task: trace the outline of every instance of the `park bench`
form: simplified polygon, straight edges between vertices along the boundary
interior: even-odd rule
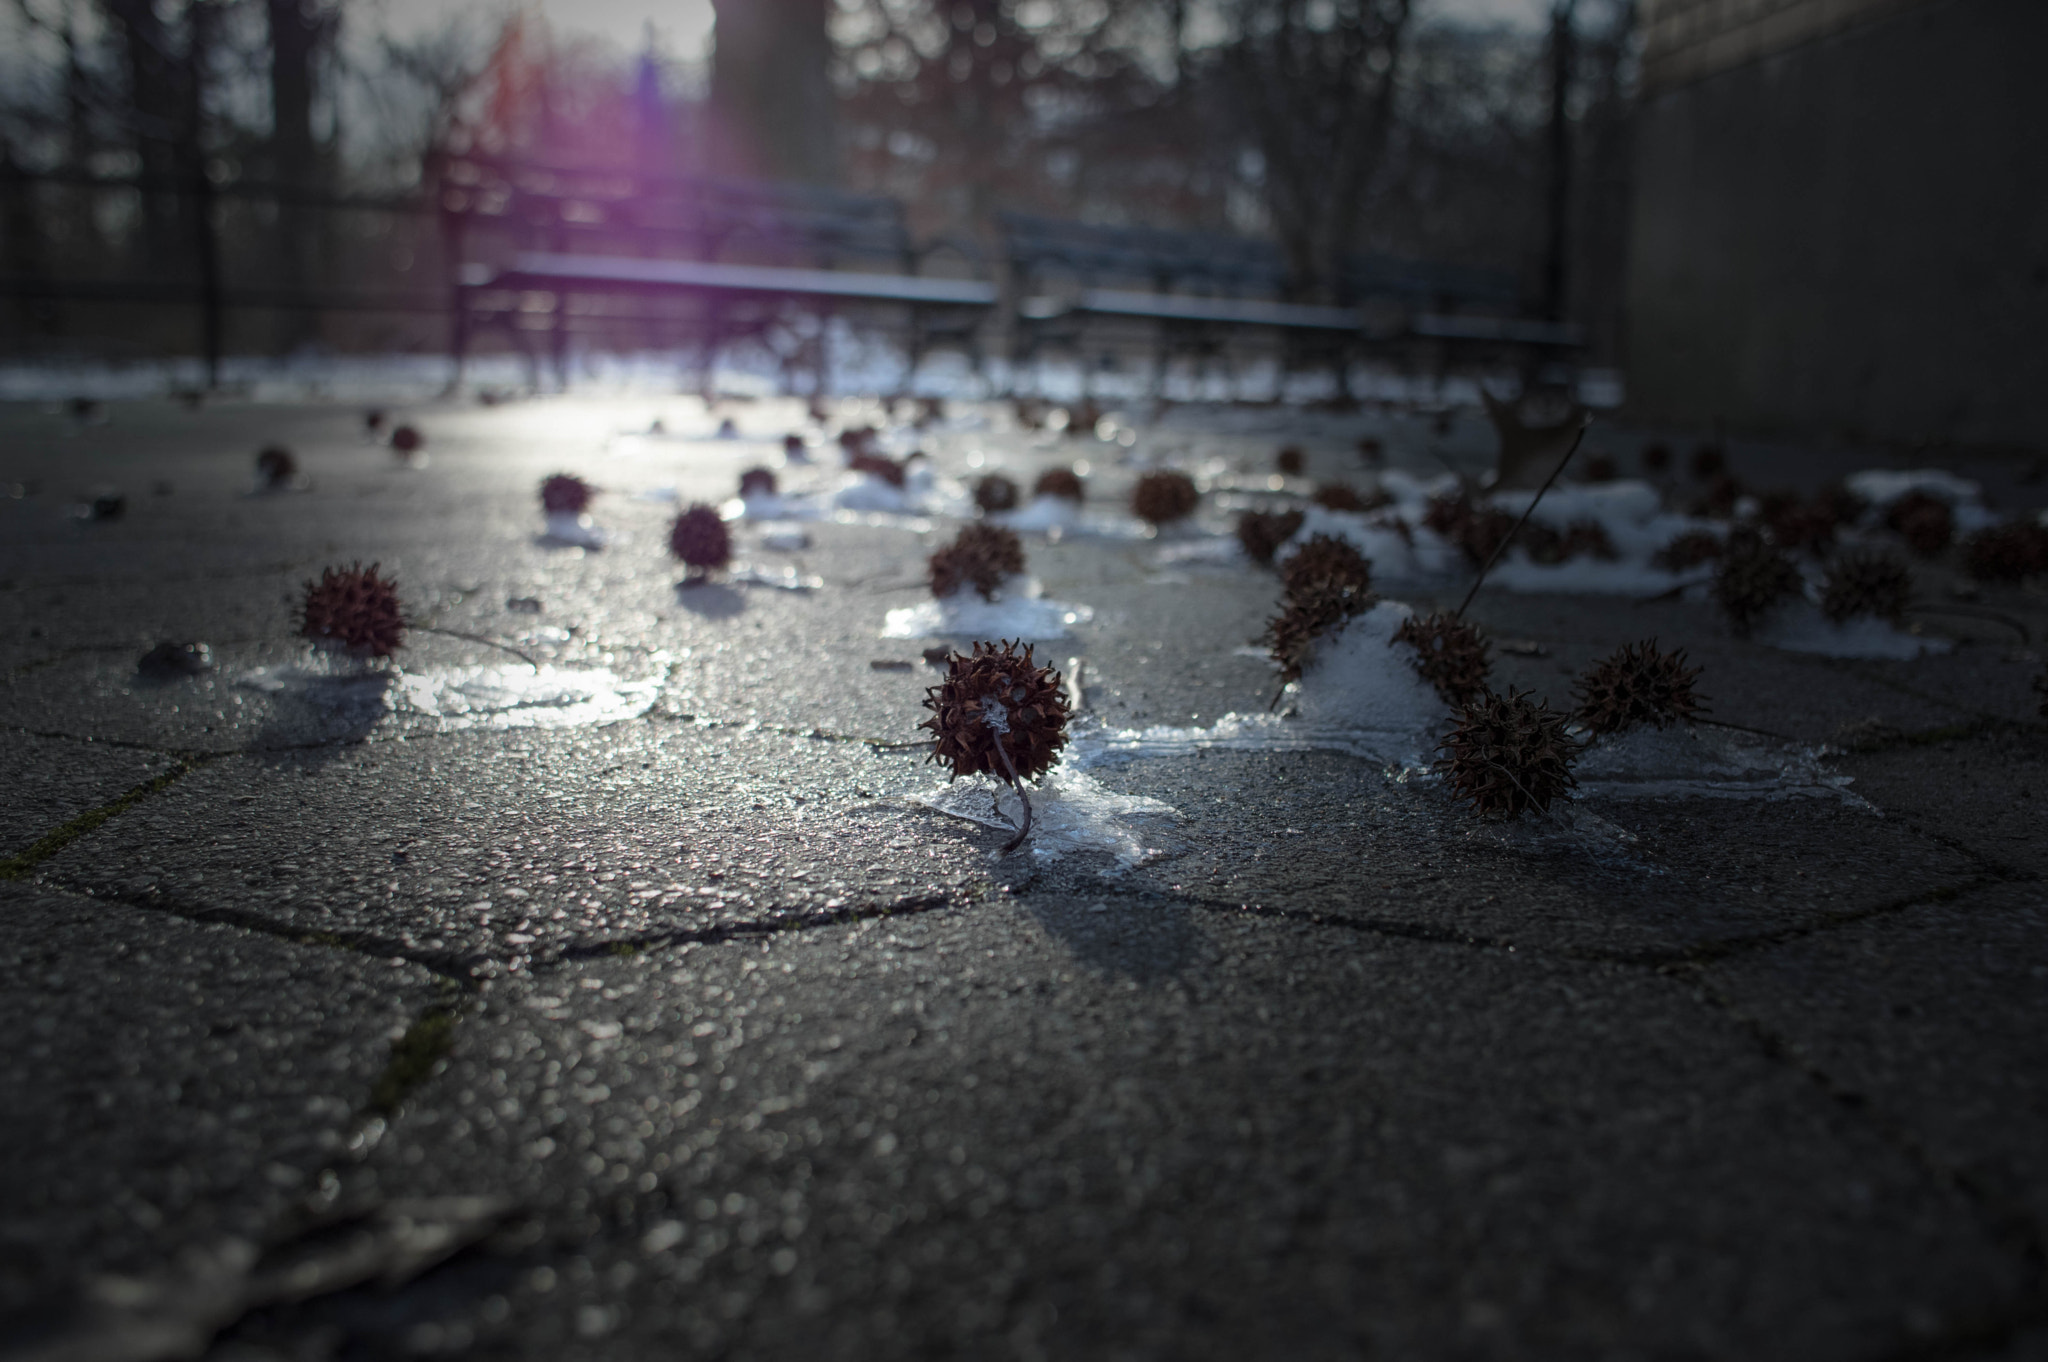
[[[683,331],[699,343],[707,376],[725,342],[770,329],[795,302],[815,317],[845,307],[889,306],[906,311],[912,361],[935,343],[978,335],[980,318],[996,303],[994,286],[975,280],[920,275],[927,254],[914,244],[897,201],[801,185],[647,175],[464,157],[439,167],[440,204],[456,273],[454,347],[459,367],[479,330],[502,329],[539,372],[532,338],[544,337],[559,375],[570,333],[579,327],[626,327],[653,344]],[[813,332],[809,357],[823,374],[825,328]]]

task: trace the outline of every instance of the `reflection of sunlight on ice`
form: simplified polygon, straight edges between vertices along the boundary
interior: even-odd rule
[[[1113,792],[1082,771],[1056,766],[1031,793],[1033,820],[1030,836],[1021,849],[1042,861],[1054,861],[1073,853],[1096,852],[1111,854],[1124,868],[1144,864],[1176,848],[1161,833],[1182,816],[1176,808],[1152,798]],[[939,812],[1006,831],[1014,831],[1023,813],[1014,791],[984,776],[949,783],[914,796],[916,801]]]
[[[1645,728],[1599,738],[1586,749],[1575,767],[1581,799],[1729,798],[1775,800],[1794,797],[1836,798],[1853,805],[1869,807],[1848,789],[1852,778],[1826,771],[1815,748],[1720,730],[1674,727],[1661,730]]]
[[[643,715],[654,703],[666,674],[665,666],[643,680],[627,681],[610,670],[475,666],[416,672],[316,659],[310,664],[255,668],[239,677],[236,684],[274,697],[299,699],[368,723],[394,716],[446,732],[474,728],[563,728],[611,723]]]
[[[563,728],[615,722],[640,716],[652,706],[661,686],[660,676],[628,682],[607,669],[569,670],[543,666],[537,673],[520,667],[465,667],[418,674],[401,673],[394,689],[394,710],[437,718],[439,728]]]
[[[1027,593],[1037,590],[1034,582],[1016,593],[989,602],[968,588],[942,600],[929,600],[886,612],[882,638],[913,638],[967,636],[985,640],[1008,639],[1043,640],[1071,637],[1071,626],[1092,620],[1094,612],[1089,606],[1039,598]]]

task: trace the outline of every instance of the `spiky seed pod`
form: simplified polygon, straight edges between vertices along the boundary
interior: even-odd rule
[[[1310,587],[1327,583],[1350,588],[1362,594],[1371,591],[1371,563],[1348,541],[1325,533],[1311,536],[1281,567],[1282,584],[1290,595],[1299,595]]]
[[[884,456],[857,451],[848,461],[848,469],[869,475],[900,489],[906,485],[906,470],[902,465]]]
[[[1081,478],[1069,468],[1052,468],[1041,474],[1034,485],[1033,493],[1035,497],[1055,497],[1078,504],[1085,500],[1085,489]]]
[[[1833,546],[1839,521],[1836,508],[1825,496],[1808,504],[1792,494],[1776,493],[1761,498],[1760,518],[1772,541],[1789,552],[1811,552],[1818,555],[1827,553]]]
[[[416,427],[406,424],[395,427],[390,438],[391,448],[401,455],[410,455],[422,449],[426,441],[423,435]]]
[[[933,596],[944,599],[969,586],[989,600],[1007,578],[1025,571],[1025,556],[1021,540],[1014,530],[979,522],[964,526],[953,541],[932,554],[929,560],[929,579]]]
[[[1279,473],[1291,477],[1301,476],[1305,469],[1305,452],[1297,446],[1290,445],[1280,448],[1275,455],[1275,467]]]
[[[1904,539],[1911,550],[1922,557],[1936,557],[1949,546],[1954,536],[1954,513],[1948,503],[1923,491],[1914,490],[1892,502],[1885,514],[1885,525]]]
[[[809,461],[809,450],[802,435],[792,432],[784,436],[783,447],[786,461],[792,463],[804,463]]]
[[[1510,820],[1531,809],[1546,813],[1554,802],[1567,799],[1577,783],[1571,768],[1581,749],[1566,731],[1566,717],[1512,689],[1504,696],[1488,691],[1461,709],[1456,726],[1438,747],[1445,755],[1434,767],[1446,776],[1455,796],[1468,802],[1480,816]]]
[[[540,487],[540,499],[545,513],[579,515],[587,509],[594,495],[593,489],[578,476],[567,474],[556,474],[545,478]]]
[[[1566,557],[1564,536],[1553,527],[1542,522],[1532,520],[1523,526],[1516,545],[1531,562],[1547,566],[1562,563]]]
[[[1482,566],[1514,529],[1516,517],[1498,509],[1476,507],[1466,493],[1432,499],[1424,517],[1424,525],[1458,546],[1473,566]]]
[[[1158,470],[1142,475],[1134,486],[1131,499],[1132,512],[1154,526],[1181,521],[1191,515],[1199,505],[1199,493],[1194,483],[1186,474],[1172,470]]]
[[[1298,510],[1279,511],[1248,510],[1241,513],[1236,524],[1236,534],[1247,555],[1260,564],[1271,566],[1278,548],[1298,532],[1304,520],[1304,514]]]
[[[1362,437],[1357,442],[1356,448],[1362,461],[1369,466],[1375,466],[1382,462],[1384,457],[1384,442],[1376,437]]]
[[[1612,482],[1619,477],[1619,467],[1615,459],[1608,455],[1595,455],[1585,460],[1581,473],[1582,481],[1595,484]]]
[[[1670,468],[1672,461],[1672,454],[1669,446],[1661,443],[1652,443],[1644,448],[1641,454],[1641,459],[1645,469],[1654,473],[1662,473]]]
[[[1652,565],[1667,572],[1681,573],[1709,563],[1716,562],[1724,555],[1725,547],[1722,539],[1707,530],[1693,530],[1676,536],[1653,555]]]
[[[1020,496],[1018,485],[1011,479],[1000,474],[988,474],[979,479],[974,488],[973,498],[978,509],[986,515],[1009,511],[1017,506]]]
[[[998,742],[1019,779],[1031,779],[1050,769],[1066,741],[1070,707],[1056,671],[1034,664],[1031,644],[1018,651],[1016,642],[1006,640],[999,644],[975,642],[971,655],[950,654],[946,678],[928,691],[923,705],[934,713],[919,726],[933,731],[936,741],[928,760],[950,766],[952,778],[985,773],[1007,782],[1011,772],[997,753]],[[992,700],[1001,707],[999,713],[988,703]]]
[[[771,469],[757,466],[743,470],[739,480],[739,495],[743,500],[776,496],[779,486],[777,476]]]
[[[386,413],[380,409],[370,409],[364,413],[364,427],[366,432],[373,436],[381,432],[387,421]]]
[[[682,512],[671,526],[669,541],[672,554],[696,574],[704,574],[725,568],[732,558],[732,543],[730,533],[725,523],[713,507],[699,503]]]
[[[1715,597],[1727,617],[1734,634],[1745,638],[1770,610],[1801,593],[1803,578],[1790,558],[1755,535],[1741,535],[1730,539],[1714,580]]]
[[[326,567],[319,582],[306,582],[300,614],[300,634],[318,645],[340,649],[358,657],[388,657],[401,646],[405,626],[394,581],[380,576],[375,562],[367,570],[357,563],[345,569]]]
[[[1472,625],[1443,611],[1426,616],[1410,615],[1394,633],[1389,646],[1406,644],[1414,650],[1413,664],[1419,675],[1450,705],[1461,706],[1486,693],[1490,670],[1489,645]]]
[[[297,473],[297,463],[291,451],[283,446],[271,445],[260,450],[255,461],[259,484],[265,489],[276,490],[288,487]]]
[[[2031,576],[2048,574],[2048,527],[2032,522],[2020,521],[1987,528],[1969,535],[1962,544],[1963,563],[1968,574],[1979,581],[2017,583]]]
[[[1316,504],[1334,511],[1357,513],[1367,513],[1392,504],[1393,498],[1382,489],[1375,488],[1363,495],[1347,483],[1325,483],[1317,487],[1312,498]]]
[[[1830,619],[1841,623],[1859,615],[1870,616],[1896,624],[1902,622],[1912,594],[1913,583],[1910,568],[1896,557],[1886,552],[1854,552],[1841,555],[1829,564],[1821,605],[1823,613]]]
[[[1289,589],[1283,600],[1281,613],[1270,620],[1261,641],[1280,668],[1283,683],[1299,680],[1312,655],[1315,641],[1338,634],[1349,620],[1371,608],[1377,598],[1367,588],[1355,582],[1322,577]]]
[[[1812,504],[1816,509],[1825,512],[1837,528],[1856,523],[1869,509],[1869,502],[1848,488],[1845,483],[1837,481],[1824,486],[1816,495]]]
[[[1575,683],[1576,719],[1595,735],[1622,732],[1637,726],[1661,727],[1690,720],[1703,709],[1692,685],[1702,669],[1685,665],[1685,651],[1661,652],[1654,638],[1637,644],[1626,645],[1597,663]]]
[[[1694,450],[1689,462],[1690,471],[1695,479],[1704,482],[1710,482],[1719,478],[1726,472],[1727,464],[1725,454],[1719,447],[1712,445],[1701,445]]]

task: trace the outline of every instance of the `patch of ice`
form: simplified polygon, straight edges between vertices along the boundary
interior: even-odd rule
[[[1072,626],[1090,621],[1095,613],[1090,606],[1040,598],[1036,581],[1017,583],[1013,578],[1012,588],[990,602],[969,587],[947,597],[887,611],[882,638],[913,638],[967,636],[982,640],[1014,639],[1047,640],[1070,637]]]
[[[1185,564],[1227,564],[1239,562],[1244,558],[1242,546],[1234,536],[1217,535],[1204,538],[1165,545],[1155,553],[1155,562],[1162,566]]]
[[[774,494],[759,494],[745,498],[734,498],[722,504],[720,512],[722,518],[729,521],[744,519],[750,521],[807,520],[818,519],[822,514],[821,509],[805,497]]]
[[[641,716],[653,705],[663,681],[660,676],[629,682],[608,669],[559,669],[545,665],[536,672],[517,667],[476,667],[397,674],[393,695],[393,710],[433,718],[444,731],[474,728],[564,728],[611,723]]]
[[[788,591],[807,592],[822,589],[824,582],[821,576],[799,574],[794,568],[768,569],[748,566],[735,568],[729,574],[729,580],[734,583],[757,585]]]
[[[596,526],[589,515],[565,511],[547,513],[545,518],[546,528],[538,540],[542,545],[598,549],[604,548],[610,537],[607,532]]]
[[[1912,659],[1925,655],[1948,653],[1954,647],[1952,640],[1908,633],[1883,620],[1861,615],[1839,624],[1827,618],[1813,602],[1800,600],[1778,608],[1754,633],[1755,640],[1782,650],[1844,658]]]
[[[1284,561],[1316,534],[1326,534],[1349,542],[1371,562],[1376,579],[1407,581],[1448,575],[1458,570],[1463,562],[1462,552],[1425,528],[1416,528],[1407,536],[1381,518],[1366,514],[1333,511],[1314,504],[1301,507],[1304,518],[1300,530],[1276,554],[1276,560]]]
[[[1601,737],[1588,746],[1574,767],[1580,799],[1728,798],[1774,800],[1798,797],[1836,798],[1865,808],[1867,804],[1848,790],[1852,778],[1826,770],[1815,748],[1711,728],[1673,726],[1665,729],[1641,728]]]
[[[1031,792],[1032,829],[1021,850],[1046,863],[1079,853],[1108,853],[1123,869],[1145,864],[1177,848],[1164,833],[1182,816],[1179,810],[1157,799],[1111,791],[1087,773],[1064,765],[1054,767]],[[1017,794],[1003,783],[979,776],[946,784],[913,796],[918,803],[944,814],[1006,831],[1014,831],[1023,816]]]

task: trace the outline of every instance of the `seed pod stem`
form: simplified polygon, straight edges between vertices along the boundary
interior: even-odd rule
[[[1530,518],[1534,510],[1577,452],[1592,419],[1589,414],[1582,420],[1570,446],[1540,488],[1512,529],[1495,546],[1481,567],[1466,596],[1453,614],[1453,618],[1462,618],[1463,611],[1468,607],[1483,583],[1490,569]]]

